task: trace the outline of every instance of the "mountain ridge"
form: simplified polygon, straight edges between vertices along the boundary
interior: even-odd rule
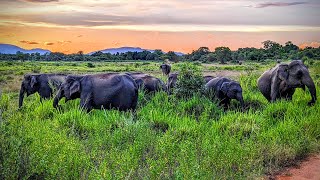
[[[30,53],[28,54],[35,53],[40,53],[40,55],[44,55],[46,53],[51,53],[51,51],[44,49],[38,48],[28,49],[30,50],[22,48],[18,46],[9,44],[0,44],[0,53],[5,54],[15,54],[19,51],[23,53]]]
[[[23,53],[30,53],[28,54],[35,53],[39,53],[42,55],[44,55],[46,53],[51,53],[51,51],[49,50],[43,49],[41,48],[25,49],[15,45],[0,43],[0,53],[5,54],[15,54],[19,51]],[[114,54],[118,53],[135,52],[140,52],[145,51],[154,52],[155,50],[148,49],[144,49],[139,47],[135,47],[125,46],[124,47],[120,47],[108,48],[101,50],[92,51],[92,52],[86,54],[90,55],[96,52],[100,51],[104,53],[109,53]],[[181,52],[175,52],[176,55],[181,56],[185,54]]]

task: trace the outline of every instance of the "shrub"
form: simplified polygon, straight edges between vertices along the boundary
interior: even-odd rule
[[[87,67],[92,68],[96,67],[95,66],[95,65],[89,62],[87,65]]]
[[[201,69],[200,67],[190,63],[185,63],[181,65],[181,70],[179,74],[179,78],[177,82],[177,87],[174,91],[174,94],[179,98],[189,98],[197,94],[201,94],[203,92],[204,88],[204,80],[202,76]]]
[[[40,73],[41,71],[41,66],[35,66],[32,68],[32,72],[35,73]]]

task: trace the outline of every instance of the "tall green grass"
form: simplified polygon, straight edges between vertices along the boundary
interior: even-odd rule
[[[18,92],[2,93],[0,101],[0,179],[36,178],[59,179],[189,179],[251,179],[258,178],[268,173],[272,173],[284,167],[292,164],[297,160],[320,150],[320,105],[319,101],[312,107],[307,106],[310,96],[309,92],[298,89],[294,95],[293,101],[278,101],[271,104],[267,102],[257,89],[256,81],[259,75],[252,73],[246,76],[241,76],[239,80],[242,87],[246,108],[245,112],[240,111],[238,102],[232,101],[231,108],[225,113],[216,103],[201,95],[194,96],[186,100],[178,99],[163,92],[150,95],[140,92],[137,112],[120,112],[116,110],[94,110],[87,114],[79,109],[79,100],[66,102],[61,101],[62,109],[58,111],[52,107],[52,100],[46,100],[41,103],[38,94],[26,98],[22,109],[17,110],[18,102]],[[313,73],[319,69],[311,69],[312,74],[315,78],[315,83],[320,81]],[[320,87],[317,83],[318,96]]]

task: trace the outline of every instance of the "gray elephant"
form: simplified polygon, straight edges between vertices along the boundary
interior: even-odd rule
[[[316,95],[316,89],[313,81],[309,73],[308,68],[304,65],[302,61],[298,60],[294,60],[288,64],[278,64],[273,68],[264,72],[258,80],[258,87],[261,92],[264,96],[269,102],[273,102],[279,99],[283,98],[291,100],[296,88],[303,88],[303,89],[307,86],[311,94],[312,100],[307,104],[311,105],[315,103],[317,98]]]
[[[66,101],[78,98],[80,98],[80,107],[89,111],[94,108],[95,109],[99,109],[103,108],[108,109],[114,108],[118,109],[122,111],[129,110],[133,110],[136,108],[138,99],[138,88],[134,80],[130,76],[126,74],[112,73],[108,73],[104,74],[100,74],[77,76],[67,76],[65,83],[61,85],[57,94],[53,101],[53,105],[56,109],[61,98],[65,97]]]
[[[178,78],[178,74],[180,73],[176,72],[175,73],[171,73],[168,78],[167,85],[167,92],[170,94],[172,91],[172,87],[173,89],[176,85]]]
[[[231,99],[235,99],[239,101],[241,105],[242,109],[244,109],[244,102],[242,94],[242,89],[241,85],[237,82],[224,77],[216,77],[208,82],[205,86],[206,92],[209,94],[213,93],[215,99],[219,100],[219,105],[223,105],[224,109],[227,109],[230,104]]]
[[[163,75],[169,75],[171,70],[171,66],[168,64],[162,64],[161,66],[160,64],[160,68],[162,71]]]
[[[150,75],[138,72],[136,73],[126,73],[134,79],[139,89],[141,88],[148,93],[162,91],[160,90],[166,91],[166,87],[163,81],[158,78],[155,77]]]
[[[205,83],[207,83],[212,79],[216,77],[213,76],[205,76],[203,77],[205,81]]]
[[[53,94],[53,91],[59,87],[63,82],[65,82],[66,75],[62,74],[29,74],[25,75],[23,80],[21,84],[21,87],[19,97],[19,108],[23,105],[23,101],[25,93],[28,95],[26,96],[28,96],[37,92],[39,93],[41,100],[50,98]]]

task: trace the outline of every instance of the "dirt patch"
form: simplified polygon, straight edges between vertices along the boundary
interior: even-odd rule
[[[211,75],[209,76],[219,77],[223,77],[236,78],[240,76],[242,74],[247,74],[243,71],[235,71],[227,70],[211,71],[205,70],[204,72],[203,70],[203,75],[206,76]]]
[[[309,157],[305,160],[300,163],[295,167],[291,167],[286,169],[281,173],[273,178],[268,177],[270,178],[268,179],[287,180],[320,180],[320,154],[316,155],[314,155]]]

